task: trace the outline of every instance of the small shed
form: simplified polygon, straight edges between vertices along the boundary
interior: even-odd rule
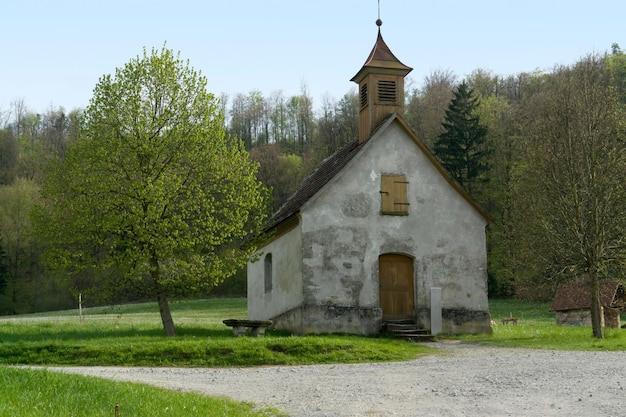
[[[556,312],[556,323],[559,325],[568,325],[591,326],[591,303],[590,284],[587,282],[579,282],[564,285],[558,288],[555,294],[550,310]],[[599,282],[600,300],[602,314],[601,319],[602,327],[620,328],[620,312],[625,309],[626,297],[625,290],[622,284],[614,280],[604,280]]]

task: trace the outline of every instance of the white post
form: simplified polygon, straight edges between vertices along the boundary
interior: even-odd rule
[[[431,307],[430,311],[431,325],[431,335],[437,335],[442,333],[442,304],[441,299],[442,299],[440,287],[431,287]]]
[[[80,322],[84,321],[83,320],[82,307],[82,293],[79,293],[79,314]]]

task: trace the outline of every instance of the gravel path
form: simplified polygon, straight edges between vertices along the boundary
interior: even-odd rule
[[[626,417],[626,352],[570,352],[482,347],[451,342],[434,344],[442,353],[407,362],[347,365],[277,366],[254,368],[229,368],[223,369],[87,367],[68,367],[48,369],[127,381],[141,382],[176,390],[194,391],[206,394],[223,396],[278,408],[293,417],[402,416],[517,416],[532,417],[565,416],[590,417]]]

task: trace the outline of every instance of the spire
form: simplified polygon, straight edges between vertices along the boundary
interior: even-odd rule
[[[399,75],[403,77],[407,75],[412,69],[401,62],[391,51],[382,37],[380,28],[379,26],[377,39],[373,48],[360,71],[350,80],[358,83],[370,72],[375,71],[383,73],[391,73]]]
[[[412,69],[401,62],[391,51],[383,39],[381,32],[382,21],[380,17],[380,1],[379,4],[379,14],[376,24],[378,28],[377,39],[373,48],[361,69],[351,80],[359,85],[360,110],[359,123],[359,141],[364,141],[385,117],[394,112],[403,114],[404,94],[404,78]]]

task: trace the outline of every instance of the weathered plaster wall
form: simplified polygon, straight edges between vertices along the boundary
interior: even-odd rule
[[[301,260],[302,238],[300,227],[296,227],[284,235],[268,244],[256,255],[260,255],[257,262],[249,262],[247,266],[247,281],[248,319],[263,320],[271,319],[280,314],[302,305],[302,264]],[[264,255],[272,253],[272,276],[273,283],[271,292],[265,292],[265,278]]]
[[[441,287],[444,312],[443,332],[488,331],[489,323],[487,293],[485,231],[486,221],[446,181],[399,126],[394,123],[382,132],[385,136],[372,138],[346,168],[301,209],[302,243],[304,257],[302,270],[303,282],[303,298],[305,305],[319,307],[320,314],[309,318],[312,329],[325,320],[324,311],[331,307],[353,312],[349,319],[361,322],[361,328],[370,329],[380,322],[378,294],[378,256],[385,253],[401,253],[414,258],[416,304],[422,324],[428,327],[429,290],[432,285]],[[408,183],[409,216],[380,216],[380,179],[382,174],[406,174]],[[307,318],[303,317],[305,328]]]

